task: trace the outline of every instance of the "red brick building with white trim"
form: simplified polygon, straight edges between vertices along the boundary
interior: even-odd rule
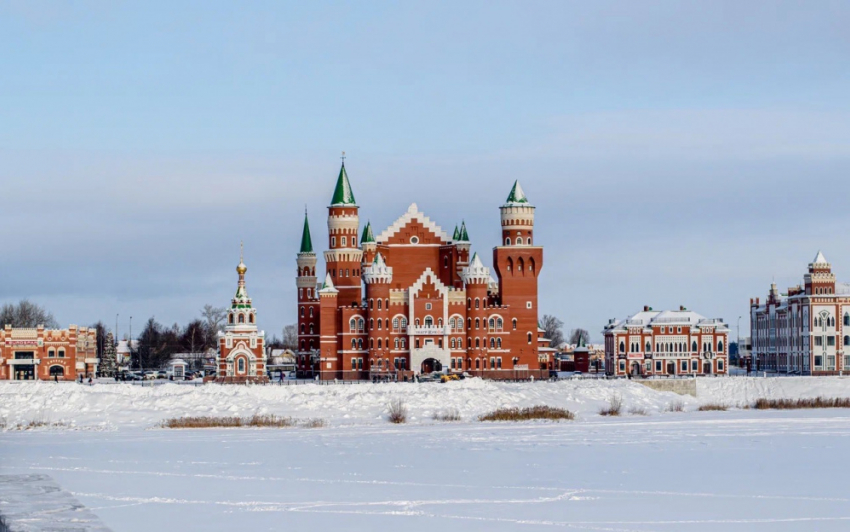
[[[217,368],[216,383],[264,383],[269,381],[265,368],[264,333],[257,328],[257,313],[247,292],[245,277],[247,269],[240,253],[240,262],[236,269],[238,274],[238,284],[236,293],[232,299],[224,331],[218,333],[219,350],[216,362]]]
[[[643,311],[623,320],[612,319],[603,331],[605,342],[605,356],[606,374],[616,376],[657,376],[726,374],[728,370],[728,326],[720,319],[708,319],[683,307],[676,311],[655,311],[645,306]]]
[[[298,316],[298,374],[328,379],[400,378],[433,371],[466,372],[494,378],[538,377],[552,366],[552,351],[538,329],[538,277],[543,265],[543,248],[534,244],[534,209],[517,181],[501,209],[502,244],[492,249],[495,278],[474,252],[464,222],[450,236],[412,203],[406,212],[375,238],[370,223],[360,233],[359,210],[343,163],[328,212],[328,249],[324,252],[325,268],[324,283],[317,283],[315,254],[306,214],[297,262]]]
[[[99,361],[97,353],[96,330],[85,327],[70,326],[66,329],[45,329],[42,324],[36,328],[16,328],[6,325],[0,332],[0,380],[51,380],[70,381],[77,380],[81,374],[85,378],[94,377],[97,371]]]

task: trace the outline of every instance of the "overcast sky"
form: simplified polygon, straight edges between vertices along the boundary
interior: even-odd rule
[[[783,288],[801,282],[806,266],[821,248],[841,280],[850,281],[850,7],[847,2],[652,2],[626,1],[322,3],[318,2],[0,2],[0,216],[5,230],[0,258],[0,301],[28,298],[51,309],[61,324],[120,320],[119,333],[153,315],[166,324],[189,321],[205,303],[226,306],[235,290],[240,239],[245,241],[248,289],[258,310],[260,326],[273,335],[295,319],[295,261],[305,204],[310,212],[314,244],[326,244],[326,213],[343,149],[363,222],[370,218],[377,234],[414,203],[447,231],[465,218],[474,248],[489,265],[499,234],[499,207],[517,178],[537,208],[535,243],[545,246],[539,311],[560,316],[566,328],[585,327],[597,341],[608,318],[627,316],[647,304],[657,309],[685,306],[706,316],[723,318],[747,332],[748,298],[765,295],[773,278]]]

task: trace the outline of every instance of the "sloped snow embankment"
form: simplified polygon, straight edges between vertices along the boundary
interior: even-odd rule
[[[32,421],[59,423],[78,428],[152,427],[171,417],[203,415],[210,416],[249,416],[255,413],[290,416],[301,419],[322,418],[335,425],[385,423],[387,404],[395,398],[404,399],[409,411],[409,422],[430,422],[433,414],[456,409],[465,421],[497,408],[542,405],[567,408],[582,417],[593,416],[615,396],[622,398],[625,408],[640,407],[650,413],[661,412],[672,402],[683,398],[670,392],[661,393],[628,381],[572,381],[525,383],[501,383],[469,379],[460,382],[419,384],[412,383],[336,385],[259,386],[207,385],[198,387],[167,384],[150,387],[122,384],[97,384],[93,386],[44,382],[0,384],[0,420],[11,426]],[[696,402],[688,396],[685,401]]]
[[[850,378],[827,377],[801,378],[709,378],[697,380],[698,397],[680,396],[670,392],[659,392],[627,380],[608,381],[598,380],[522,383],[499,383],[473,379],[443,384],[368,384],[320,386],[312,383],[294,386],[185,386],[170,384],[147,387],[125,384],[97,384],[91,387],[70,383],[0,383],[0,424],[11,426],[32,422],[60,423],[70,428],[106,429],[154,427],[167,418],[191,415],[222,416],[249,416],[256,413],[289,416],[300,419],[322,418],[334,425],[357,425],[385,423],[387,405],[392,399],[402,398],[408,406],[410,423],[430,422],[433,414],[456,410],[466,421],[497,408],[542,405],[566,408],[578,414],[578,420],[595,417],[613,396],[622,398],[624,416],[632,409],[640,409],[650,415],[662,413],[674,402],[683,402],[686,410],[695,410],[699,404],[720,403],[733,407],[748,405],[759,398],[850,397]]]

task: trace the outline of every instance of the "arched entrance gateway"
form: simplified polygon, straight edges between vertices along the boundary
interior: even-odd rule
[[[630,372],[632,376],[641,376],[642,372],[641,370],[641,366],[640,362],[632,362],[631,365]]]
[[[422,362],[420,369],[422,374],[428,374],[434,372],[438,372],[442,371],[442,365],[440,361],[433,358],[428,358]]]

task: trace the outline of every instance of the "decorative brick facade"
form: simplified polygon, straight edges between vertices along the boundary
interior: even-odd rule
[[[464,372],[495,378],[538,376],[552,367],[551,349],[538,330],[538,277],[543,264],[543,249],[533,244],[534,209],[516,182],[501,210],[502,244],[492,249],[496,280],[477,255],[473,254],[465,222],[450,236],[414,205],[376,238],[369,223],[360,234],[359,211],[343,164],[328,214],[328,250],[324,252],[326,270],[323,284],[317,284],[316,259],[306,214],[297,264],[298,314],[298,373],[303,376],[336,379],[402,378],[433,371]]]
[[[696,375],[726,374],[728,370],[728,326],[720,319],[709,319],[680,307],[678,311],[654,311],[647,306],[642,311],[625,320],[610,320],[604,330],[606,374],[615,376]]]
[[[269,381],[265,368],[264,345],[264,332],[257,329],[257,314],[247,293],[245,278],[247,268],[240,255],[240,262],[236,269],[239,277],[237,290],[228,312],[227,323],[224,331],[218,334],[219,344],[219,352],[216,360],[217,370],[216,383],[264,383]]]
[[[82,377],[95,376],[98,366],[95,329],[73,325],[65,329],[45,329],[42,325],[35,328],[16,328],[6,325],[4,329],[0,329],[0,380],[49,380],[72,381]]]
[[[762,304],[759,298],[750,299],[750,313],[752,350],[750,366],[754,370],[769,370],[784,373],[808,375],[833,375],[850,370],[850,283],[837,283],[830,264],[820,251],[808,268],[803,284],[788,289],[787,294],[780,294],[775,284],[772,284],[766,301]]]

